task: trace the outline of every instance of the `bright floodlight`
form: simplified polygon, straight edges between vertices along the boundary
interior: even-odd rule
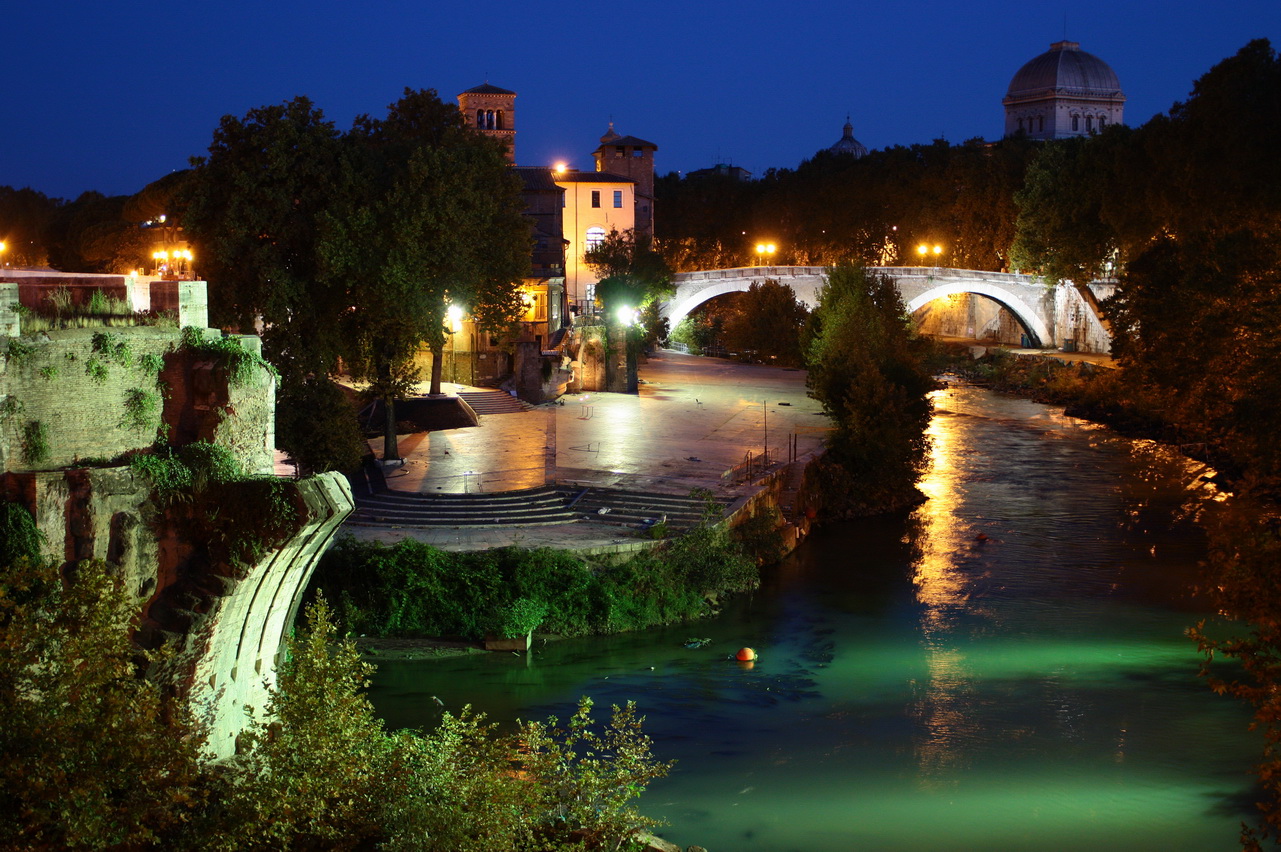
[[[463,316],[463,311],[461,307],[457,305],[450,305],[447,310],[447,316],[453,324],[458,324]]]
[[[936,244],[933,248],[933,252],[936,256],[941,254],[942,250],[943,250],[941,245]]]
[[[617,309],[616,315],[622,324],[627,325],[635,321],[635,310],[629,307],[625,306]]]

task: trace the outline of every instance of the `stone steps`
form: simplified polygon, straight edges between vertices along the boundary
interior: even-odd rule
[[[562,486],[561,491],[571,505],[575,515],[582,520],[619,526],[651,526],[666,519],[669,528],[683,531],[695,526],[703,519],[706,508],[706,500],[687,496],[646,492],[636,492],[593,487],[576,489]],[[723,509],[727,504],[722,501],[716,501]]]
[[[589,487],[558,486],[488,494],[424,494],[387,489],[357,495],[355,511],[346,522],[359,526],[432,527],[466,528],[470,527],[554,525],[587,522],[618,527],[645,529],[665,521],[671,530],[684,531],[698,524],[703,518],[707,506],[704,500],[685,496]]]
[[[522,491],[487,494],[423,494],[386,490],[358,498],[356,509],[347,522],[360,525],[421,527],[480,527],[502,525],[546,525],[572,523],[578,518],[566,508],[564,498],[555,488],[539,488]]]
[[[518,398],[501,391],[470,391],[460,392],[456,395],[462,399],[479,415],[490,415],[514,413],[521,413],[534,408]]]

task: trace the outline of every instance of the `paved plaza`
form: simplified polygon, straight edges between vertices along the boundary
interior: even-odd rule
[[[593,392],[573,395],[520,413],[480,415],[480,426],[401,436],[399,446],[404,464],[384,466],[388,488],[428,494],[494,493],[558,484],[686,495],[694,488],[706,488],[730,502],[753,490],[731,473],[751,455],[755,466],[767,444],[771,458],[786,461],[792,451],[800,457],[819,450],[831,424],[819,405],[806,395],[804,371],[690,356],[664,350],[641,365],[638,395]],[[392,542],[408,535],[451,550],[482,549],[509,544],[581,548],[626,545],[619,527],[576,522],[562,525],[477,528],[390,528],[349,525],[346,530],[359,538]],[[449,384],[443,388],[448,394],[477,389]],[[381,456],[381,438],[369,441],[376,456]]]

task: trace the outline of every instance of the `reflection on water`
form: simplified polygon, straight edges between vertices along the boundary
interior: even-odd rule
[[[923,487],[930,499],[908,518],[841,525],[819,531],[769,578],[763,591],[709,621],[639,634],[546,644],[528,659],[507,655],[382,666],[372,695],[381,713],[395,726],[429,725],[438,695],[451,709],[470,702],[500,721],[567,714],[582,693],[602,706],[636,699],[661,757],[678,759],[677,771],[648,790],[642,809],[672,823],[663,833],[679,844],[725,850],[978,849],[1007,850],[1233,849],[1253,753],[1244,708],[1209,693],[1195,678],[1196,651],[1182,633],[1203,607],[1192,593],[1203,542],[1187,521],[1205,497],[1187,489],[1204,472],[1152,445],[1125,441],[1034,404],[959,386],[939,393],[931,429],[933,462]],[[728,659],[742,644],[757,647],[761,659],[750,669]],[[705,649],[684,647],[694,635],[714,639]]]

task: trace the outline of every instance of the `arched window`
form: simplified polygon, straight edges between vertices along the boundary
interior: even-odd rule
[[[1086,132],[1093,132],[1093,116],[1086,116]]]
[[[504,120],[503,111],[500,110],[496,112],[496,129],[500,130],[504,129]]]
[[[1105,115],[1100,115],[1098,118],[1098,124],[1100,131],[1104,129],[1106,125],[1107,119]]]
[[[482,109],[478,109],[476,113],[476,127],[483,129],[485,125],[484,116],[486,112]]]
[[[585,242],[588,251],[600,245],[605,239],[606,233],[604,227],[595,226],[587,229],[586,233]]]
[[[494,129],[494,111],[489,109],[486,113],[486,129]]]
[[[1021,116],[1018,120],[1018,132],[1024,132],[1024,120]]]
[[[1079,132],[1079,115],[1072,115],[1072,132]]]
[[[1044,116],[1037,116],[1038,128],[1038,132],[1044,132]]]

